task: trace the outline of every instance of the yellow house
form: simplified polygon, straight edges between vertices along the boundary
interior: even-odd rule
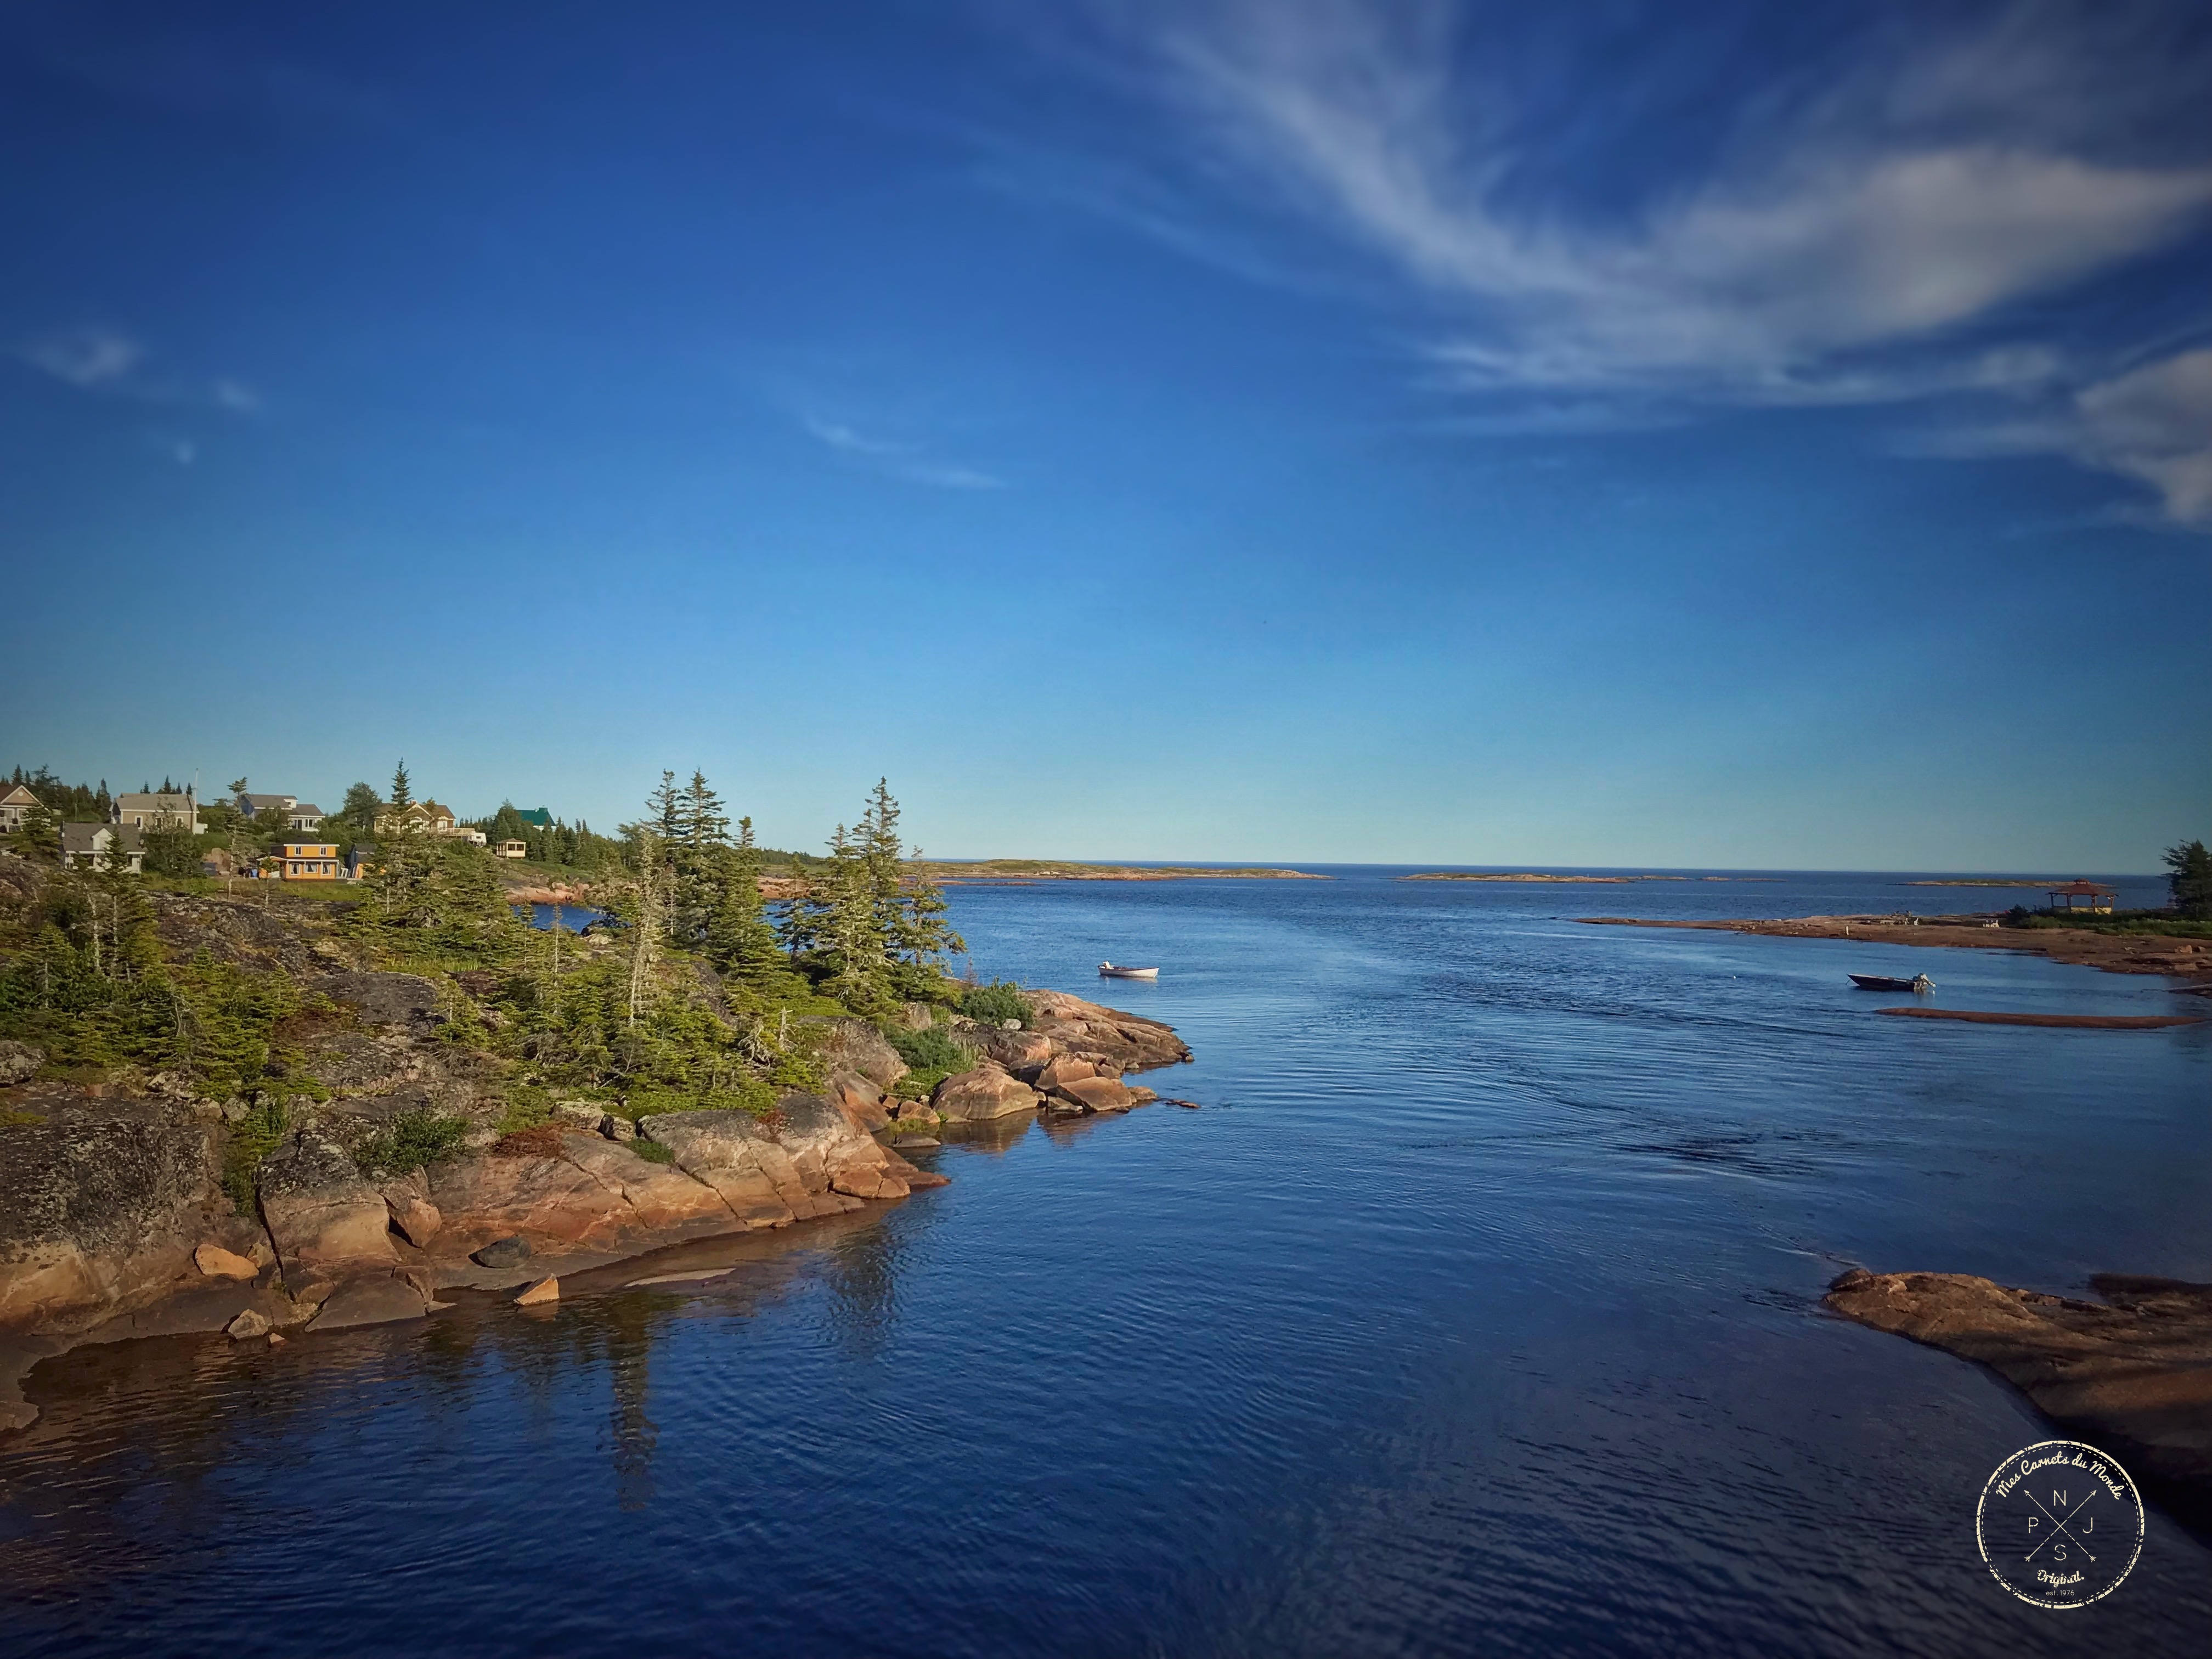
[[[286,879],[321,880],[337,880],[343,873],[335,843],[283,843],[280,854],[282,877]]]

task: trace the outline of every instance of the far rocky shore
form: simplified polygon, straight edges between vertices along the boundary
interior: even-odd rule
[[[1692,920],[1605,917],[1578,918],[1587,925],[1724,931],[1765,936],[1838,939],[1926,947],[2001,950],[2040,955],[2066,964],[2093,966],[2108,972],[2175,976],[2212,987],[2212,942],[2160,935],[2109,933],[2082,928],[2014,928],[2000,927],[1994,918],[1946,917],[1926,920],[1876,915],[1823,915],[1773,920]]]

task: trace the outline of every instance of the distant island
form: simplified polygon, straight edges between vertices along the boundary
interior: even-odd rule
[[[1413,873],[1396,878],[1407,881],[1448,881],[1504,883],[1559,883],[1614,884],[1656,880],[1686,880],[1689,878],[1677,875],[1638,875],[1609,876],[1580,874],[1515,873],[1480,873],[1450,872]]]
[[[1133,881],[1203,878],[1274,879],[1334,879],[1325,875],[1283,868],[1251,866],[1236,867],[1121,866],[1020,859],[979,860],[914,860],[910,866],[915,873],[943,884],[980,882],[1111,880]]]
[[[1911,880],[1899,884],[1915,887],[1966,887],[2016,888],[2050,890],[2068,884],[2063,878],[2040,879],[1960,878],[1954,878]]]

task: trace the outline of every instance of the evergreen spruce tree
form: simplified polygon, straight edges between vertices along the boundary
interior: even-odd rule
[[[788,972],[775,931],[767,920],[760,890],[760,859],[749,817],[738,820],[737,843],[723,858],[705,937],[706,951],[722,975],[759,990],[767,990]]]
[[[2169,888],[2172,904],[2184,920],[2212,921],[2212,854],[2200,839],[2168,848],[2163,858],[2169,871]]]

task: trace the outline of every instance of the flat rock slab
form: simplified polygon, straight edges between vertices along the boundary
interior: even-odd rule
[[[398,1278],[360,1279],[340,1286],[325,1302],[308,1328],[316,1333],[355,1327],[400,1322],[426,1316],[427,1298],[413,1285]]]
[[[721,1268],[651,1276],[629,1281],[624,1289],[653,1285],[684,1283],[701,1284],[714,1281],[728,1276],[733,1268]]]
[[[1875,1012],[1886,1015],[2000,1024],[2073,1029],[2115,1030],[2142,1030],[2192,1025],[2208,1022],[2202,1017],[2174,1016],[2117,1017],[1975,1011],[1901,1006],[1882,1008]]]
[[[2212,1531],[2212,1285],[2146,1277],[2101,1273],[2090,1281],[2102,1304],[2006,1286],[1969,1275],[1915,1273],[1880,1274],[1854,1269],[1833,1281],[1826,1305],[1857,1322],[1902,1335],[1988,1366],[2021,1389],[2053,1424],[2109,1451],[2187,1525]]]

